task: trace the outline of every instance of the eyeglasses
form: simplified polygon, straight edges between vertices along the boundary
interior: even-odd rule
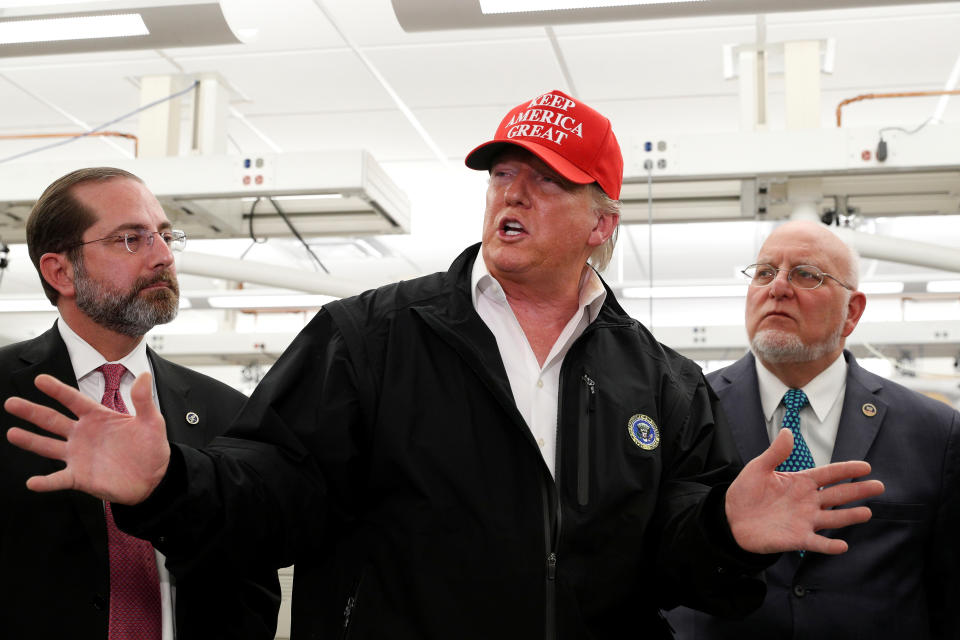
[[[750,286],[761,287],[769,286],[776,278],[780,271],[786,271],[788,281],[794,286],[800,289],[815,289],[821,286],[826,278],[832,279],[848,290],[853,291],[855,289],[832,275],[826,273],[811,265],[800,265],[787,269],[780,269],[768,264],[754,264],[747,267],[740,272],[750,280]]]
[[[123,244],[129,253],[136,254],[142,246],[152,247],[155,241],[155,237],[159,236],[166,246],[172,251],[181,251],[185,248],[186,238],[185,232],[178,230],[152,231],[145,229],[135,229],[99,239],[78,243],[65,248],[68,249],[97,242],[110,241]]]

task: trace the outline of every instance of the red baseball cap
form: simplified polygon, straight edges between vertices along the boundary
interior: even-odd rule
[[[467,155],[464,163],[471,169],[488,170],[495,156],[502,151],[505,145],[515,145],[530,151],[566,179],[578,184],[598,183],[602,190],[613,200],[619,199],[623,176],[623,157],[609,119],[587,105],[578,102],[563,92],[556,90],[541,95],[514,108],[502,120],[493,139],[478,146]]]

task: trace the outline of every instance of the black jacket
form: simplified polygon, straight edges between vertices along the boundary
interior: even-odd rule
[[[12,639],[47,639],[106,640],[108,627],[109,567],[105,521],[102,501],[75,491],[36,493],[25,488],[27,477],[52,473],[64,465],[19,449],[1,437],[0,450],[0,637]],[[274,637],[281,593],[275,569],[268,566],[253,567],[244,559],[237,562],[209,564],[200,563],[191,576],[171,576],[176,582],[175,626],[178,640],[269,640]],[[222,432],[244,401],[244,395],[210,378],[170,362],[148,349],[161,408],[171,440],[200,447]],[[45,372],[76,388],[77,384],[66,346],[55,326],[36,338],[0,348],[0,403],[13,394],[71,414],[34,386],[34,377]],[[0,432],[14,426],[36,430],[0,409]],[[189,411],[198,414],[196,425],[185,419]]]
[[[200,541],[212,539],[219,550],[240,555],[257,551],[279,565],[296,562],[293,609],[294,638],[573,638],[670,637],[658,609],[681,602],[723,613],[742,613],[760,604],[764,588],[753,573],[769,559],[742,552],[734,544],[722,514],[725,487],[740,467],[727,427],[717,427],[716,402],[696,365],[662,346],[619,307],[610,292],[599,316],[569,350],[562,367],[555,483],[514,403],[495,339],[471,306],[470,271],[478,247],[473,246],[446,272],[392,285],[326,306],[298,337],[258,387],[234,428],[205,452],[178,446],[165,482],[146,504],[117,516],[122,527],[164,542],[159,545],[173,563],[189,565]],[[648,451],[635,442],[629,426],[642,414],[659,432],[659,445]],[[654,430],[637,435],[652,443]]]

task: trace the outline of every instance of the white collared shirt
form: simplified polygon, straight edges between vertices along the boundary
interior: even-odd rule
[[[100,403],[102,399],[105,387],[105,378],[97,369],[108,362],[99,352],[69,327],[62,317],[57,319],[57,327],[66,346],[81,393]],[[120,383],[120,392],[129,413],[135,415],[135,408],[130,396],[130,391],[135,377],[145,372],[153,373],[147,352],[146,342],[142,339],[131,352],[116,362],[125,366],[127,370],[122,377]],[[163,555],[155,550],[161,593],[162,621],[162,640],[174,640],[173,613],[174,593]],[[154,381],[152,392],[154,402],[159,408],[156,386]]]
[[[571,345],[596,318],[606,297],[606,290],[593,268],[586,268],[579,287],[579,307],[562,331],[541,367],[499,283],[490,275],[481,253],[475,260],[471,280],[471,289],[474,308],[494,335],[505,368],[516,405],[538,445],[551,474],[555,474],[559,381],[562,362]]]
[[[817,467],[828,464],[831,460],[839,425],[845,391],[848,364],[841,353],[833,363],[802,388],[810,403],[800,411],[800,429]],[[785,410],[782,400],[784,395],[789,388],[756,358],[756,367],[762,408],[771,441],[780,431]]]

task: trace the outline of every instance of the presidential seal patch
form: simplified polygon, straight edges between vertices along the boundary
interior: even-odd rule
[[[642,449],[647,450],[652,450],[658,447],[660,440],[659,428],[651,418],[642,414],[636,414],[629,419],[628,426],[628,432],[634,443]]]

